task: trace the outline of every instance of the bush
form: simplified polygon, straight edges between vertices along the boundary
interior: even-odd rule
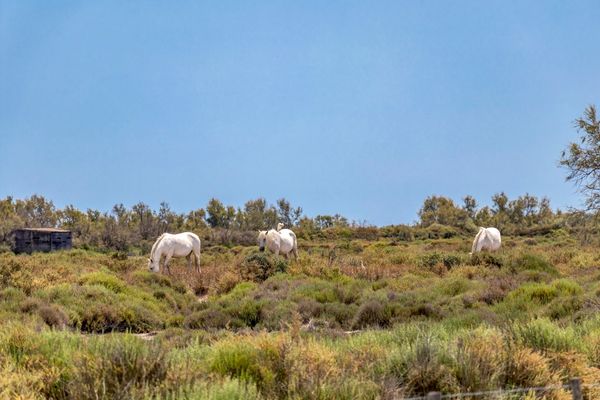
[[[248,343],[244,341],[230,341],[232,342],[219,343],[215,349],[215,353],[211,362],[211,370],[222,375],[247,380],[260,381],[260,369],[257,362],[257,357],[255,349]]]
[[[458,236],[459,232],[454,228],[450,226],[434,223],[427,227],[416,230],[415,236],[420,239],[448,239],[453,237]]]
[[[225,294],[231,291],[241,280],[239,275],[234,273],[230,271],[227,271],[221,276],[219,278],[216,285],[215,292],[218,294]]]
[[[414,239],[413,228],[409,226],[405,225],[394,225],[381,228],[383,238],[384,237],[393,238],[398,240],[405,241],[413,241]]]
[[[573,310],[577,310],[582,304],[581,298],[583,290],[578,284],[570,280],[564,279],[554,281],[550,284],[540,283],[527,283],[519,287],[508,294],[502,303],[498,305],[501,310],[512,316],[521,318],[530,317],[532,312],[536,312],[538,316],[544,315],[555,318],[564,316]]]
[[[37,311],[38,314],[47,325],[54,328],[64,329],[67,325],[69,323],[69,319],[67,315],[60,306],[54,305],[41,305]]]
[[[431,335],[425,334],[424,336],[420,336],[412,346],[402,361],[403,366],[396,368],[403,372],[401,378],[404,383],[404,389],[407,393],[419,395],[433,391],[438,391],[451,393],[458,391],[459,385],[447,364],[449,364],[449,359],[440,345]]]
[[[443,256],[439,253],[437,253],[433,252],[435,253],[430,253],[422,255],[418,260],[418,264],[423,267],[429,269],[431,269],[443,261]]]
[[[500,268],[504,266],[505,262],[503,258],[500,254],[496,253],[486,252],[480,252],[472,254],[471,259],[471,263],[474,265],[482,265],[490,267],[495,267]]]
[[[115,293],[120,293],[126,291],[126,285],[124,281],[115,276],[101,271],[97,271],[99,272],[95,272],[83,275],[80,279],[80,283],[83,285],[100,285],[105,287],[111,291]]]
[[[119,399],[132,398],[134,393],[145,388],[159,388],[166,379],[169,367],[165,349],[163,349],[159,342],[144,342],[134,337],[128,336],[109,336],[91,340],[89,347],[89,351],[76,356],[74,363],[74,374],[68,385],[69,393],[72,398],[83,399]]]
[[[231,321],[231,317],[220,309],[215,307],[210,307],[210,308],[196,312],[186,317],[184,321],[184,326],[193,329],[222,329],[227,328]]]
[[[575,333],[573,329],[569,328],[564,329],[559,327],[547,319],[538,319],[525,323],[514,324],[514,335],[517,342],[525,346],[544,353],[550,351],[565,351],[576,350],[581,347],[581,342]]]
[[[326,399],[327,386],[333,386],[339,381],[341,373],[335,354],[331,349],[314,340],[307,340],[299,343],[290,350],[286,361],[288,366],[289,374],[289,393],[294,393],[297,398],[312,399]],[[328,397],[333,399],[336,397]]]
[[[240,273],[243,279],[261,283],[278,272],[284,272],[287,268],[287,263],[281,259],[274,262],[264,253],[253,253],[244,259],[239,266]]]
[[[332,302],[330,303],[324,303],[323,311],[321,315],[321,319],[327,321],[328,327],[342,327],[349,328],[356,311],[357,305],[348,305],[338,302]]]
[[[478,300],[490,305],[501,302],[506,296],[509,292],[515,288],[516,284],[515,279],[508,277],[496,277],[491,279],[488,283],[488,287],[481,292],[478,298]]]
[[[455,375],[463,391],[467,392],[482,391],[495,389],[501,385],[502,372],[504,365],[504,343],[503,338],[500,332],[492,329],[480,328],[458,341],[455,356]]]
[[[257,400],[260,398],[255,386],[241,381],[237,379],[227,379],[222,382],[208,384],[203,382],[195,384],[192,388],[185,390],[185,395],[177,396],[175,398],[197,399],[210,400]]]
[[[447,254],[442,257],[442,261],[445,267],[449,270],[454,267],[458,266],[462,263],[462,259],[459,255],[451,254]]]
[[[559,273],[554,266],[549,262],[543,258],[537,255],[531,254],[524,254],[512,261],[510,267],[512,272],[531,271],[545,272],[551,275],[556,275]]]
[[[547,360],[540,354],[528,348],[518,347],[507,351],[507,357],[505,373],[505,381],[508,386],[519,387],[538,387],[561,384],[559,377],[550,370]]]
[[[386,312],[385,306],[378,300],[373,299],[367,301],[360,306],[354,318],[352,325],[355,329],[359,329],[372,326],[381,327],[389,326],[390,316],[388,312]]]

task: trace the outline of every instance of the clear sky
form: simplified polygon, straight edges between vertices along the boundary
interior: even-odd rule
[[[524,193],[550,197],[554,207],[579,206],[582,200],[557,164],[562,149],[578,136],[572,123],[591,102],[600,106],[600,5],[599,1],[278,1],[244,2],[216,1],[96,2],[0,0],[0,194],[22,198],[38,192],[57,204],[108,210],[118,201],[130,206],[141,200],[156,208],[162,200],[181,212],[205,206],[211,196],[240,207],[246,200],[263,197],[272,202],[283,196],[310,215],[334,213],[380,225],[413,222],[424,197],[433,194],[448,195],[458,201],[467,193],[488,204],[493,193],[505,191],[511,198]]]

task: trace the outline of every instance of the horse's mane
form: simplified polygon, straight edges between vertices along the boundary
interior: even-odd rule
[[[475,237],[475,238],[473,242],[472,249],[472,253],[474,253],[476,248],[476,244],[477,244],[482,233],[485,232],[485,228],[481,227],[480,227],[479,231]]]
[[[164,233],[160,235],[153,245],[151,251],[150,255],[150,259],[154,260],[153,259],[154,253],[159,244],[166,234],[167,233]]]

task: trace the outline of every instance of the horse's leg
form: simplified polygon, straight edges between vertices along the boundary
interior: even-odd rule
[[[170,261],[172,257],[172,254],[168,253],[165,258],[165,262],[164,264],[166,273],[169,275],[171,275],[169,264]]]
[[[193,252],[190,252],[186,257],[188,264],[188,270],[191,270],[192,268],[192,260]]]
[[[196,252],[194,252],[195,263],[196,269],[197,272],[200,273],[200,251]]]

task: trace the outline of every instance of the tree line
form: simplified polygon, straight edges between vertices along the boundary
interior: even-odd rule
[[[491,206],[480,206],[473,196],[464,196],[462,204],[456,204],[452,199],[442,196],[427,197],[418,213],[418,221],[412,224],[377,227],[364,223],[358,223],[338,214],[309,217],[304,215],[302,207],[294,206],[287,200],[282,198],[272,205],[262,198],[247,201],[242,208],[226,205],[214,198],[209,200],[206,206],[184,213],[175,212],[164,201],[156,211],[143,202],[127,207],[119,203],[106,212],[90,209],[83,211],[71,205],[58,209],[52,201],[36,194],[24,199],[15,199],[10,196],[0,200],[0,241],[6,246],[10,243],[12,230],[24,227],[53,227],[72,230],[75,246],[104,250],[131,251],[135,249],[146,252],[156,237],[165,232],[191,231],[200,235],[206,244],[233,245],[247,245],[255,243],[257,230],[273,228],[281,221],[287,227],[294,228],[298,236],[305,239],[337,239],[394,237],[406,240],[422,238],[449,237],[462,234],[470,234],[480,226],[496,226],[508,234],[523,234],[527,229],[554,228],[565,225],[567,213],[553,211],[547,198],[539,198],[527,194],[511,200],[504,192],[492,196]]]

